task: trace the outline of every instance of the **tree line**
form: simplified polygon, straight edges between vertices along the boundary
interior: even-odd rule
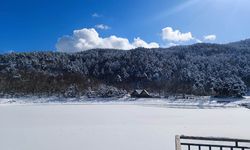
[[[33,94],[37,95],[41,94],[50,95],[60,94],[64,92],[70,87],[75,86],[79,95],[84,95],[90,90],[94,90],[101,84],[117,87],[116,88],[129,91],[140,88],[146,89],[151,92],[165,94],[163,95],[181,93],[199,95],[232,96],[241,96],[245,94],[250,84],[250,40],[246,40],[238,42],[226,44],[211,44],[201,43],[188,46],[178,46],[167,48],[159,48],[153,49],[137,48],[132,50],[96,49],[75,53],[44,52],[16,53],[4,54],[0,55],[0,92],[2,95],[7,94]]]

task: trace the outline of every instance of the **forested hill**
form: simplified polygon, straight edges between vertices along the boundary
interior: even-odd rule
[[[139,48],[127,51],[110,49],[95,49],[72,54],[52,52],[15,53],[0,55],[0,91],[1,95],[10,94],[32,94],[36,95],[43,94],[48,95],[61,94],[73,89],[76,93],[75,95],[83,95],[90,91],[97,89],[99,85],[107,85],[128,91],[139,88],[143,88],[152,92],[168,94],[181,93],[201,95],[236,96],[243,96],[250,84],[250,40],[243,41],[220,45],[218,44],[207,44],[203,43],[186,46],[178,46],[169,48],[149,49]]]

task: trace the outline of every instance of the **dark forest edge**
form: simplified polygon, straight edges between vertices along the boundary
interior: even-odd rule
[[[0,96],[20,96],[31,95],[52,96],[77,97],[85,95],[91,97],[95,96],[102,97],[110,97],[121,96],[136,89],[147,89],[149,92],[164,96],[178,94],[209,95],[220,97],[242,97],[250,86],[250,39],[246,40],[227,44],[212,44],[202,43],[186,46],[178,46],[167,48],[148,49],[142,48],[137,48],[129,51],[110,49],[96,49],[75,53],[44,52],[16,53],[4,54],[0,55]]]

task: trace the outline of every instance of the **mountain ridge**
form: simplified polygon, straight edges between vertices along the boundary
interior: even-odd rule
[[[2,96],[6,95],[54,95],[75,96],[88,95],[89,92],[107,88],[112,90],[106,90],[107,93],[123,90],[119,93],[129,92],[136,88],[146,89],[152,92],[164,95],[182,93],[200,95],[235,96],[241,96],[245,94],[248,87],[250,87],[250,46],[248,46],[249,39],[246,40],[233,43],[223,44],[200,43],[186,46],[178,46],[167,48],[156,48],[152,49],[138,48],[131,50],[125,51],[113,49],[96,49],[75,53],[46,52],[16,53],[4,54],[0,55],[0,93]]]

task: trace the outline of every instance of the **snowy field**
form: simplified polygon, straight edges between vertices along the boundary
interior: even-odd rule
[[[130,98],[130,96],[125,96],[121,98],[86,98],[88,97],[72,98],[50,97],[33,97],[11,98],[0,98],[0,105],[3,104],[86,104],[90,105],[103,104],[115,105],[119,104],[124,105],[151,105],[159,107],[169,107],[174,108],[172,107],[181,108],[218,108],[229,108],[238,107],[242,105],[242,104],[249,105],[250,108],[250,97],[248,96],[244,97],[243,99],[231,98],[213,98],[209,96],[202,96],[200,97],[198,96],[192,99],[184,99],[162,98],[142,98],[138,99]]]
[[[232,108],[186,109],[164,107],[164,105],[132,104],[108,104],[103,103],[101,104],[39,104],[0,104],[0,150],[174,150],[174,135],[181,134],[199,136],[209,136],[230,137],[250,139],[250,110],[245,108],[239,107]]]

